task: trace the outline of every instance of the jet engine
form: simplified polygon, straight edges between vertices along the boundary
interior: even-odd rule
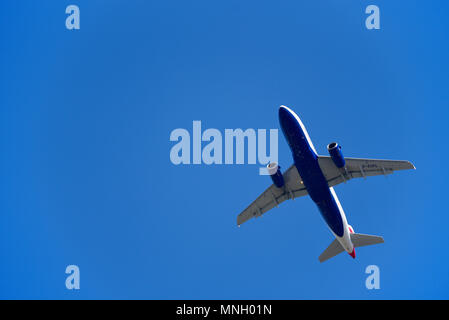
[[[272,162],[267,165],[267,169],[269,174],[270,175],[272,180],[276,187],[280,188],[284,186],[284,179],[282,174],[280,170],[280,167],[276,162]]]
[[[337,167],[338,168],[344,168],[345,166],[345,160],[341,151],[341,147],[338,143],[334,142],[331,142],[327,147],[327,149],[334,163]]]

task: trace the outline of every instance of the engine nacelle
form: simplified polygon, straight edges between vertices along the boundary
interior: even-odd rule
[[[272,162],[267,165],[267,169],[269,174],[270,175],[272,180],[276,187],[280,188],[284,186],[284,179],[282,174],[280,170],[280,168],[276,162]]]
[[[337,167],[338,168],[344,168],[345,166],[345,160],[341,151],[341,146],[337,144],[339,143],[333,142],[327,146],[327,149],[334,163]]]

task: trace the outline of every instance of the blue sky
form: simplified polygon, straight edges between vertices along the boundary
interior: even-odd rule
[[[40,1],[2,1],[0,5],[0,299],[26,298],[57,299],[405,299],[449,298],[448,248],[447,171],[449,127],[449,53],[447,1],[213,1]],[[300,115],[318,152],[325,155],[328,142],[339,141],[346,156],[412,160],[418,170],[364,180],[354,180],[335,188],[351,225],[357,232],[384,235],[386,244],[358,249],[356,261],[343,254],[321,265],[317,258],[333,239],[313,202],[307,198],[296,199],[237,229],[236,216],[270,184],[270,178],[258,175],[258,165],[173,165],[170,161],[170,132],[177,128],[191,129],[193,120],[201,120],[204,128],[278,129],[277,108],[283,103]],[[71,264],[80,266],[81,290],[71,292],[65,288],[65,267]],[[71,3],[81,7],[81,30],[65,29],[65,7]],[[376,3],[381,10],[381,30],[365,29],[365,7]],[[371,264],[379,265],[381,290],[366,290],[364,269]],[[279,131],[279,163],[285,169],[293,162],[287,144]]]

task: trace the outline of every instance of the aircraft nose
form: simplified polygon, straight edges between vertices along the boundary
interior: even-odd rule
[[[279,118],[281,121],[282,123],[282,120],[286,120],[292,117],[293,116],[290,109],[282,105],[279,108]]]
[[[281,126],[284,130],[293,126],[296,122],[293,112],[287,107],[282,105],[279,109],[279,119]]]
[[[291,114],[290,110],[285,106],[283,105],[282,104],[279,108],[279,116],[280,118],[283,117],[287,116]]]

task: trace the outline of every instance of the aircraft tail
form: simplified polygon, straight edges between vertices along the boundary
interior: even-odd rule
[[[352,233],[350,236],[354,247],[359,247],[383,243],[384,241],[383,237],[379,236],[369,235],[364,234]],[[323,262],[345,251],[337,239],[335,239],[323,253],[319,257],[319,262]]]
[[[351,240],[353,244],[355,247],[359,247],[377,244],[381,243],[385,243],[383,237],[379,236],[354,233],[349,236],[351,236]]]

